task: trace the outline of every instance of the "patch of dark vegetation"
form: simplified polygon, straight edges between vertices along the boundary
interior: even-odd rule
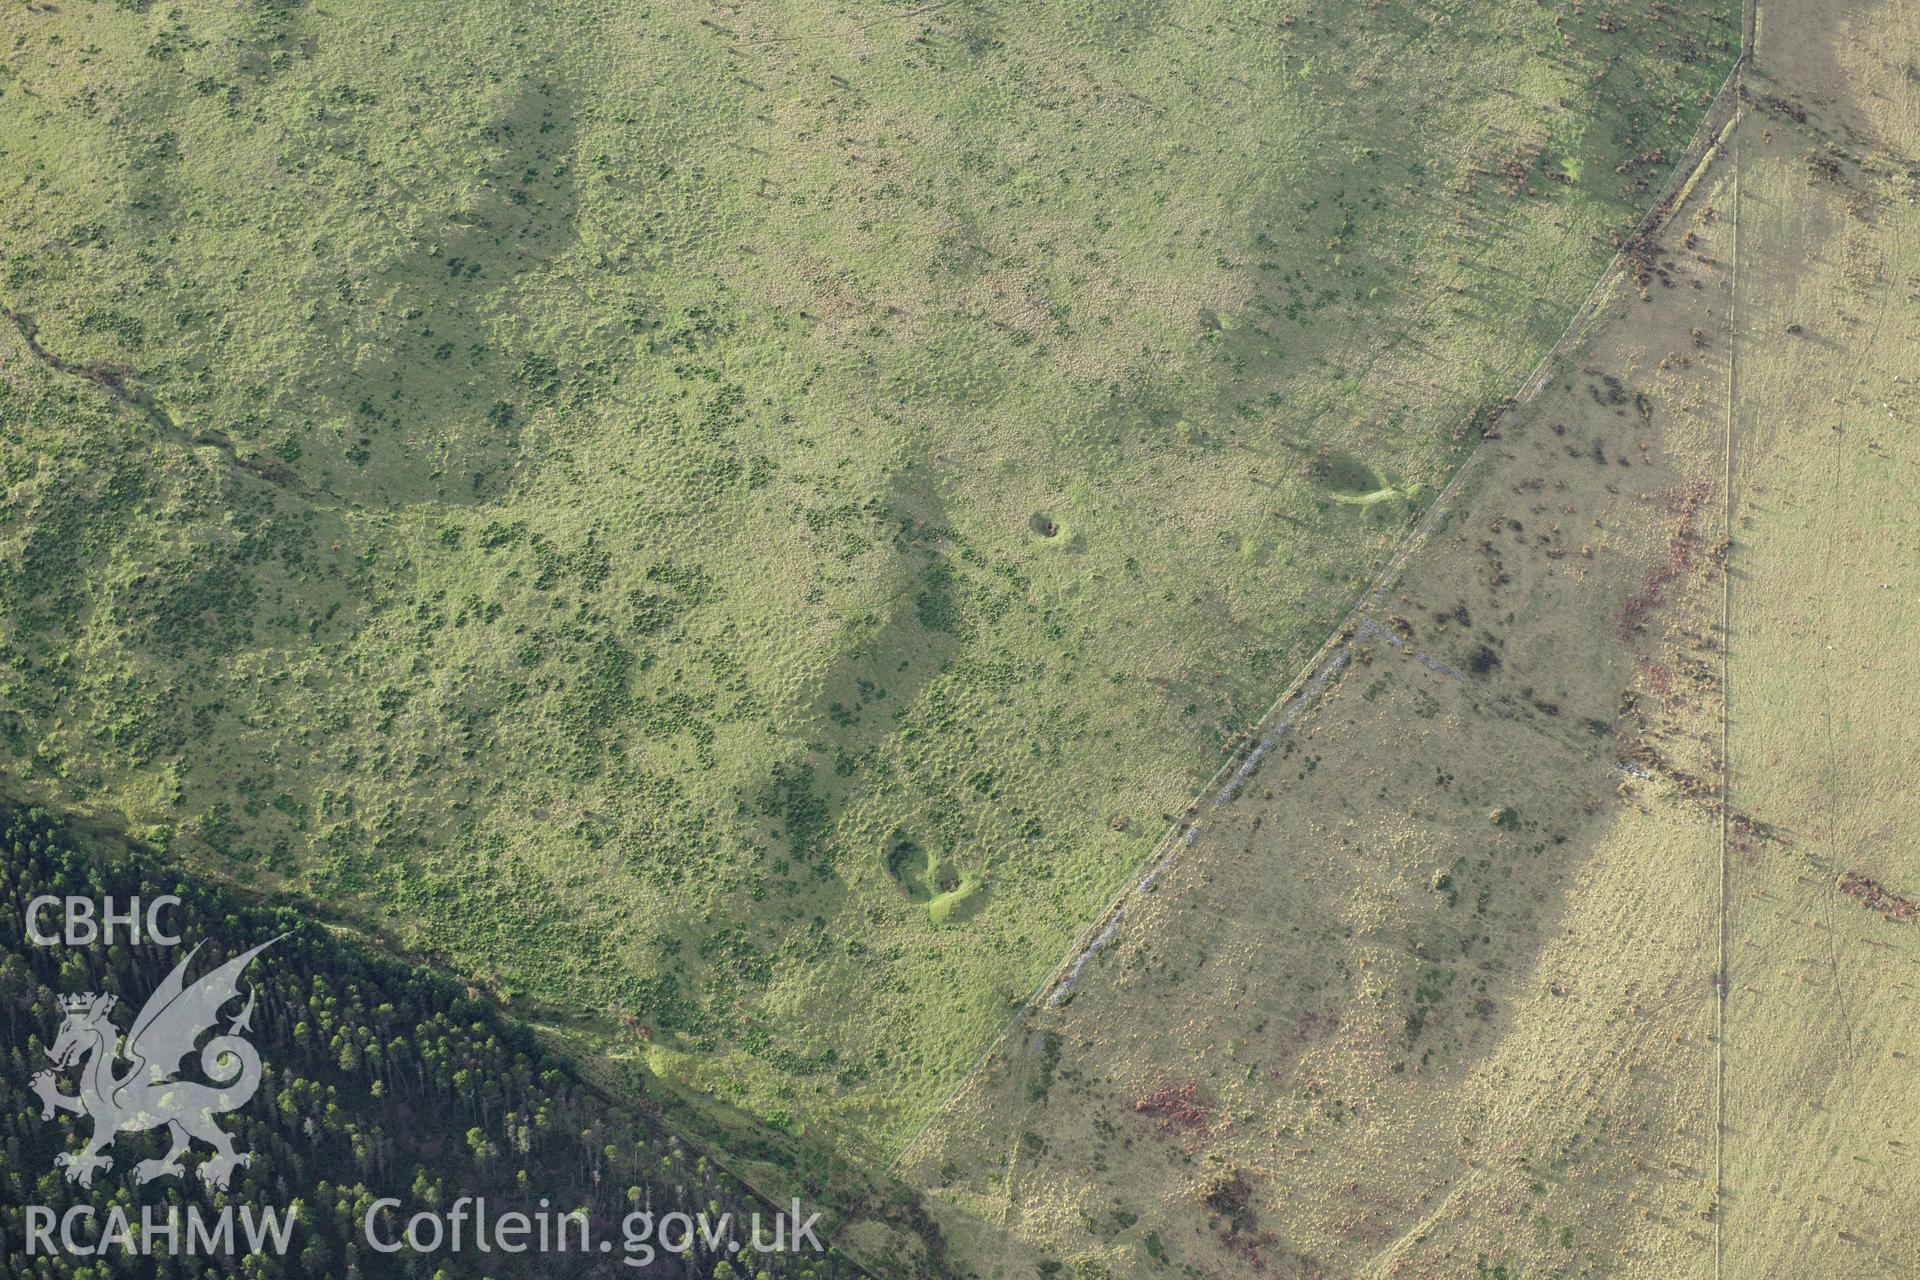
[[[1062,1037],[1057,1033],[1049,1031],[1037,1034],[1039,1058],[1034,1077],[1028,1088],[1029,1099],[1036,1102],[1044,1101],[1051,1089],[1062,1050]]]
[[[1806,109],[1787,97],[1774,93],[1755,95],[1742,84],[1740,91],[1742,96],[1770,113],[1786,117],[1798,124],[1806,124],[1809,117]]]
[[[966,630],[964,612],[957,593],[954,570],[946,560],[936,560],[926,568],[922,580],[922,589],[915,597],[916,615],[923,626],[932,631],[958,635]]]
[[[1252,1203],[1252,1185],[1243,1170],[1234,1169],[1220,1171],[1212,1176],[1202,1188],[1202,1201],[1208,1210],[1231,1222],[1235,1230],[1252,1229],[1258,1225]]]
[[[1606,407],[1613,407],[1626,404],[1630,400],[1621,380],[1595,367],[1590,366],[1584,371],[1599,380],[1598,385],[1590,384],[1588,388],[1589,394],[1596,404]]]
[[[248,1037],[267,1066],[266,1098],[222,1121],[248,1158],[217,1203],[300,1204],[284,1262],[258,1271],[195,1262],[152,1273],[209,1278],[228,1275],[358,1275],[370,1280],[423,1276],[418,1255],[370,1250],[360,1228],[367,1207],[380,1196],[428,1206],[475,1194],[531,1212],[526,1186],[610,1222],[647,1203],[698,1204],[742,1219],[782,1209],[670,1131],[648,1110],[615,1102],[581,1080],[524,1027],[504,1015],[494,994],[436,969],[379,955],[322,926],[308,912],[250,902],[136,849],[100,848],[45,812],[0,804],[0,873],[9,897],[23,903],[43,894],[119,901],[179,898],[168,918],[184,940],[178,950],[143,942],[63,950],[30,945],[21,911],[0,918],[0,1005],[19,1034],[50,1041],[60,1022],[60,996],[89,991],[115,992],[136,1008],[190,947],[198,948],[193,977],[254,946],[275,940],[241,980],[256,1001]],[[122,1135],[111,1174],[87,1188],[46,1172],[67,1146],[74,1125],[44,1122],[38,1100],[21,1088],[0,1102],[10,1174],[37,1170],[34,1196],[60,1217],[83,1207],[104,1223],[110,1211],[164,1215],[183,1198],[202,1214],[217,1211],[215,1196],[192,1177],[140,1184],[118,1175],[121,1162],[162,1150],[158,1135]],[[583,1254],[497,1254],[487,1267],[501,1279],[604,1275],[604,1261]],[[783,1280],[844,1280],[869,1274],[836,1253],[756,1255],[756,1267]],[[712,1280],[739,1274],[722,1243],[630,1273]],[[77,1260],[55,1257],[32,1268],[40,1280],[77,1280],[107,1273]],[[940,1233],[927,1221],[921,1237],[936,1256]]]
[[[814,771],[811,763],[792,767],[776,763],[771,773],[770,786],[761,801],[761,810],[768,818],[785,821],[788,847],[796,858],[807,860],[826,857],[826,843],[832,827],[832,818],[826,802],[814,789]],[[824,860],[820,866],[824,875]]]
[[[889,838],[884,856],[886,872],[912,900],[922,902],[930,900],[937,890],[935,860],[921,845],[897,829]]]
[[[1413,994],[1412,1006],[1405,1016],[1404,1028],[1407,1046],[1411,1048],[1422,1034],[1432,1013],[1441,1004],[1454,977],[1453,973],[1434,965],[1423,967],[1418,977]]]
[[[1242,1169],[1234,1168],[1219,1171],[1210,1176],[1200,1189],[1201,1203],[1216,1222],[1224,1220],[1227,1228],[1217,1237],[1220,1246],[1256,1272],[1267,1270],[1268,1260],[1261,1251],[1278,1244],[1273,1232],[1261,1231],[1253,1200],[1254,1187],[1250,1178]]]
[[[1502,438],[1500,423],[1517,403],[1511,396],[1498,401],[1476,407],[1469,416],[1466,423],[1468,431],[1482,440],[1498,440]]]
[[[1920,920],[1920,904],[1912,899],[1890,892],[1881,884],[1858,872],[1849,869],[1838,878],[1836,886],[1841,892],[1857,899],[1865,906],[1880,913],[1893,922],[1910,924]]]

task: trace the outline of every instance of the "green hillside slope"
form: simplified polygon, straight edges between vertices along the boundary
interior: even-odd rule
[[[669,1080],[770,1127],[886,1155],[923,1119],[1330,628],[1502,399],[1549,346],[1658,183],[1739,43],[1728,4],[1311,4],[655,5],[76,3],[11,5],[0,18],[0,301],[14,321],[0,337],[0,765],[11,791],[108,818],[222,876],[302,890],[484,977],[517,1011],[575,1036],[580,1050]]]

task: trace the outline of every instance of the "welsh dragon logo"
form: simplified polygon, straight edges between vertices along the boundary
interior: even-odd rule
[[[123,1038],[109,1016],[117,1000],[111,993],[88,993],[61,997],[65,1018],[49,1054],[56,1067],[34,1074],[30,1085],[43,1102],[42,1119],[52,1119],[58,1110],[88,1117],[95,1123],[91,1138],[80,1153],[63,1152],[54,1159],[68,1180],[90,1188],[94,1173],[111,1169],[112,1159],[103,1153],[119,1133],[167,1128],[172,1146],[161,1158],[140,1161],[133,1172],[137,1183],[185,1173],[181,1160],[195,1138],[212,1147],[214,1152],[195,1172],[211,1188],[226,1189],[235,1169],[250,1162],[250,1155],[239,1154],[213,1118],[246,1105],[259,1087],[262,1066],[256,1049],[239,1033],[249,1031],[256,993],[250,989],[245,1008],[230,1022],[227,1033],[215,1036],[200,1049],[200,1068],[211,1084],[175,1079],[201,1036],[219,1022],[221,1008],[239,995],[237,983],[242,970],[277,937],[234,958],[188,986],[184,975],[198,947],[189,952],[147,1000]],[[57,1072],[79,1064],[78,1095],[57,1090]],[[113,1071],[117,1059],[128,1063],[123,1073]]]

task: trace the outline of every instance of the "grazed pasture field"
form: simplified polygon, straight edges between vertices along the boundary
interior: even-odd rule
[[[604,5],[72,2],[10,5],[0,20],[0,305],[0,762],[8,792],[117,824],[217,875],[310,896],[453,966],[640,1086],[685,1088],[713,1124],[726,1115],[866,1155],[890,1154],[932,1108],[1350,603],[1514,384],[1549,345],[1662,178],[1739,44],[1728,4],[1366,4]]]
[[[948,1235],[977,1276],[1850,1277],[1910,1275],[1916,1251],[1913,1062],[1919,1052],[1920,864],[1913,855],[1911,642],[1920,601],[1913,554],[1920,158],[1914,17],[1892,5],[1765,7],[1739,114],[1664,229],[1629,255],[1610,301],[1541,397],[1502,422],[1428,542],[1357,630],[1351,660],[1234,801],[1202,810],[1196,838],[1126,910],[1065,995],[1042,1002],[909,1151],[901,1167],[941,1197]]]

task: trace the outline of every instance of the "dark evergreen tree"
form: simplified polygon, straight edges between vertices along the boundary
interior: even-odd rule
[[[589,1089],[558,1059],[472,989],[429,967],[404,964],[347,940],[292,909],[252,905],[145,852],[93,850],[46,813],[0,804],[0,888],[14,908],[0,917],[0,1149],[0,1280],[201,1280],[208,1277],[408,1278],[651,1276],[691,1279],[844,1280],[867,1274],[837,1254],[735,1254],[695,1247],[642,1268],[623,1263],[620,1222],[633,1209],[733,1215],[734,1223],[779,1212],[637,1108],[620,1106]],[[81,1116],[42,1120],[42,1101],[28,1086],[63,1018],[61,995],[100,990],[136,1011],[189,948],[199,946],[189,978],[276,936],[280,938],[241,979],[256,999],[247,1036],[263,1060],[260,1089],[246,1105],[219,1120],[251,1158],[223,1192],[208,1191],[191,1173],[204,1148],[190,1153],[188,1176],[135,1184],[133,1163],[164,1152],[165,1133],[122,1133],[111,1150],[115,1165],[85,1190],[63,1176],[54,1158],[79,1149],[92,1126]],[[113,1250],[99,1256],[26,1256],[25,1208],[93,1207],[93,1240],[117,1205],[139,1231],[142,1207],[163,1216],[169,1204],[209,1215],[226,1204],[298,1208],[284,1254],[142,1257]],[[581,1207],[612,1252],[381,1253],[369,1247],[362,1227],[369,1205],[386,1196],[403,1206],[382,1222],[389,1241],[418,1209],[447,1210],[459,1196],[486,1196],[494,1213],[535,1210],[542,1196],[559,1212]],[[42,894],[147,902],[171,893],[182,901],[165,919],[183,938],[177,950],[125,939],[84,947],[36,947],[26,935],[25,905]]]

